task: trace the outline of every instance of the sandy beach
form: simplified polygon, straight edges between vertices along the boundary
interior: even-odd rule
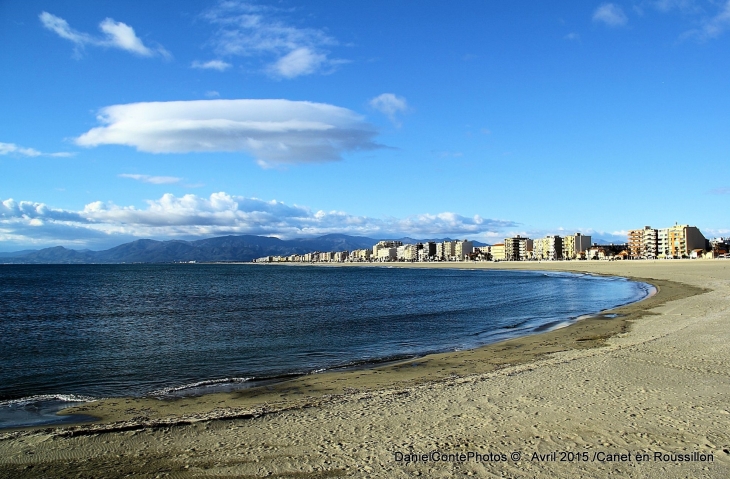
[[[574,271],[636,278],[657,285],[657,295],[613,311],[617,318],[597,317],[552,332],[520,338],[469,351],[440,354],[370,369],[312,375],[263,388],[168,401],[120,398],[89,403],[70,411],[99,417],[96,423],[64,427],[0,432],[0,478],[49,477],[410,477],[446,477],[463,476],[529,478],[579,477],[726,478],[730,472],[730,260],[671,261],[414,264],[405,267],[487,268]]]

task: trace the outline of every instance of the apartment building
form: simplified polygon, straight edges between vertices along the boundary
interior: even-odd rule
[[[441,260],[450,261],[455,255],[455,245],[456,241],[444,241],[444,242],[436,244],[436,255],[437,259]]]
[[[419,255],[418,260],[421,261],[428,261],[432,260],[436,257],[437,253],[437,244],[434,242],[424,242],[421,249],[419,249],[418,254]]]
[[[493,260],[497,260],[502,261],[506,259],[505,252],[505,247],[504,242],[500,244],[495,244],[490,247],[490,252]]]
[[[535,259],[544,260],[558,260],[562,259],[563,247],[562,237],[555,235],[549,235],[544,238],[534,240],[533,245],[533,255]]]
[[[349,262],[365,262],[370,261],[372,253],[371,249],[357,249],[359,250],[354,250],[350,253],[349,258]]]
[[[533,258],[539,260],[545,259],[547,255],[544,251],[545,249],[545,245],[544,238],[541,238],[533,240]]]
[[[658,230],[650,227],[651,226],[646,226],[642,229],[630,230],[628,234],[628,251],[630,259],[653,259],[657,257],[658,247]]]
[[[404,261],[418,261],[418,249],[417,245],[411,244],[405,244],[407,245],[398,246],[396,249],[396,259]]]
[[[562,255],[563,259],[569,259],[571,260],[576,259],[583,255],[591,246],[591,235],[583,235],[580,233],[575,233],[574,235],[570,235],[562,237]]]
[[[379,250],[384,249],[396,248],[403,245],[402,241],[388,240],[383,241],[379,241],[376,245],[373,246],[373,257],[377,259],[379,258]]]
[[[457,261],[463,261],[467,257],[474,251],[473,242],[466,240],[459,241],[455,241],[454,248],[454,256]]]
[[[657,243],[658,257],[662,258],[687,258],[691,256],[693,250],[707,249],[707,240],[697,227],[686,225],[680,225],[676,224],[668,228],[659,229],[657,233]]]
[[[397,258],[397,247],[391,247],[389,248],[385,247],[381,247],[377,249],[377,253],[376,260],[382,262],[395,261]]]
[[[529,259],[531,257],[534,247],[534,241],[531,239],[522,237],[518,234],[516,237],[510,238],[505,238],[504,243],[504,252],[506,260],[515,261],[520,261]]]

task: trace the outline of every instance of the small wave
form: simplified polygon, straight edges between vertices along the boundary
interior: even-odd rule
[[[472,334],[475,336],[481,336],[486,334],[489,335],[503,331],[520,329],[523,326],[535,320],[532,318],[527,318],[516,322],[516,323],[504,325],[498,327],[487,329],[481,330]]]
[[[179,386],[163,388],[149,393],[149,395],[153,397],[170,395],[176,393],[190,389],[202,388],[227,384],[234,384],[245,383],[255,378],[252,377],[245,378],[226,378],[210,380],[206,380]]]
[[[100,399],[88,396],[69,394],[48,394],[46,395],[38,395],[10,400],[0,401],[0,407],[15,406],[23,406],[36,403],[52,401],[55,401],[71,403],[90,402],[99,400]]]
[[[342,371],[371,367],[375,367],[390,363],[408,360],[425,355],[439,352],[443,352],[443,350],[429,350],[417,355],[415,354],[401,354],[378,357],[362,358],[338,365],[325,368],[311,372],[310,374],[317,372]]]
[[[552,321],[541,325],[533,329],[534,332],[546,332],[551,331],[565,327],[574,323],[571,321],[565,321],[561,320],[559,321]]]

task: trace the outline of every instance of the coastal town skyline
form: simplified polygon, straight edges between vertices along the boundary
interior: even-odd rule
[[[330,251],[315,251],[303,254],[264,256],[252,261],[259,263],[288,263],[403,262],[520,261],[595,260],[664,259],[710,259],[730,257],[730,238],[719,237],[708,240],[696,226],[674,224],[670,227],[656,229],[649,226],[629,231],[626,243],[608,244],[591,243],[592,238],[579,232],[569,235],[548,235],[543,238],[530,238],[517,235],[492,245],[475,246],[474,242],[467,239],[462,240],[426,241],[409,244],[399,240],[381,240],[370,249]]]
[[[141,238],[192,240],[230,234],[250,234],[299,239],[332,233],[378,237],[468,237],[488,244],[511,236],[539,237],[577,232],[617,243],[628,234],[627,225],[683,223],[690,220],[709,237],[730,235],[730,216],[722,206],[730,194],[727,85],[730,73],[724,61],[730,40],[727,2],[568,2],[558,5],[466,3],[458,5],[392,3],[193,1],[133,5],[114,2],[33,0],[0,3],[0,54],[5,68],[0,81],[0,252],[56,246],[98,250]]]

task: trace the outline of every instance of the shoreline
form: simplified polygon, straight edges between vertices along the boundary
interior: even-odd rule
[[[726,399],[730,384],[730,262],[690,261],[683,263],[637,262],[506,265],[498,262],[499,269],[553,270],[626,277],[655,285],[658,294],[611,311],[623,315],[612,319],[587,318],[564,328],[500,342],[472,350],[437,354],[376,368],[307,376],[252,392],[224,393],[168,401],[150,400],[111,400],[96,411],[106,414],[105,424],[0,433],[0,469],[18,477],[37,477],[38,472],[59,477],[76,476],[79,471],[95,471],[98,478],[167,471],[184,478],[211,473],[262,477],[269,473],[300,477],[387,477],[423,474],[434,478],[460,474],[544,477],[604,477],[611,472],[628,477],[726,477],[730,469],[730,426],[730,405]],[[572,448],[576,450],[693,452],[712,453],[715,463],[627,464],[536,462],[480,463],[442,462],[400,463],[394,460],[394,451],[417,453],[435,450],[444,452],[530,450],[543,454]]]
[[[384,267],[507,271],[511,270],[564,272],[622,278],[651,285],[655,289],[642,299],[575,319],[568,325],[489,343],[471,349],[430,353],[413,357],[332,369],[320,373],[299,375],[288,379],[262,379],[264,384],[226,392],[214,392],[178,397],[113,397],[66,407],[57,415],[95,419],[0,430],[0,440],[3,435],[40,430],[54,430],[61,435],[81,435],[110,431],[165,427],[193,422],[256,416],[306,407],[352,393],[393,390],[470,375],[487,373],[506,367],[537,361],[540,357],[565,350],[601,347],[610,337],[628,332],[631,321],[638,319],[650,308],[676,298],[677,284],[645,278],[575,271],[571,268],[560,270],[550,268],[553,262],[525,262],[505,268],[505,263],[467,263],[440,262],[436,263],[340,263],[326,264],[273,263],[262,266],[325,267]],[[228,412],[215,411],[221,402],[226,403]],[[535,264],[546,264],[547,268],[532,269]],[[617,315],[612,318],[604,318],[606,314]],[[688,294],[700,294],[705,291],[694,291]]]

